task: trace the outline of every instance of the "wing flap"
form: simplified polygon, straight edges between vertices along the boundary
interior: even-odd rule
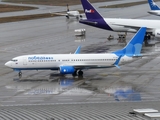
[[[114,23],[111,25],[122,26],[128,28],[136,29],[137,31],[142,27],[144,26],[135,25],[131,24],[126,24],[118,23]],[[151,28],[147,27],[147,30],[152,30],[154,28]]]
[[[61,13],[54,13],[52,14],[63,16],[67,16],[69,14]]]

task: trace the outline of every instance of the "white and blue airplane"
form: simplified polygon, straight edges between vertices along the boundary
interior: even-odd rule
[[[146,27],[142,27],[128,43],[123,49],[111,53],[97,54],[79,54],[80,52],[81,47],[79,46],[75,52],[75,54],[41,54],[25,55],[16,57],[9,61],[5,63],[5,66],[11,68],[16,71],[19,71],[19,74],[20,78],[22,74],[21,71],[24,70],[58,70],[60,74],[71,74],[74,76],[80,76],[84,75],[82,70],[87,69],[102,68],[106,68],[115,67],[119,68],[119,63],[122,63],[130,61],[135,56],[141,56],[141,51],[144,38],[146,31]]]
[[[63,16],[67,16],[65,17],[69,19],[70,17],[74,17],[78,19],[83,17],[83,14],[79,14],[81,13],[77,10],[73,10],[75,11],[71,10],[73,11],[69,10],[69,7],[67,3],[67,12],[65,13],[54,13],[54,14]],[[51,11],[50,13],[52,14]]]
[[[99,28],[116,32],[131,32],[136,33],[141,27],[145,27],[147,28],[146,32],[146,36],[145,36],[147,39],[147,36],[152,35],[156,37],[160,37],[160,20],[156,20],[138,19],[131,19],[113,18],[105,18],[101,16],[98,12],[91,4],[88,0],[81,0],[82,5],[84,10],[85,16],[86,14],[86,18],[80,19],[79,21],[80,23],[88,25]]]
[[[148,0],[149,5],[151,10],[147,12],[154,15],[160,16],[160,9],[158,5],[152,0]]]

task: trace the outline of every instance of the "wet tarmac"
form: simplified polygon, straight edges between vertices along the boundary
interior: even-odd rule
[[[89,119],[89,117],[98,119],[93,113],[98,115],[100,119],[116,119],[123,115],[122,119],[126,118],[131,119],[136,119],[128,117],[128,112],[134,108],[145,107],[150,107],[159,108],[160,95],[160,91],[159,87],[160,83],[160,56],[159,49],[160,45],[158,39],[154,39],[151,41],[149,46],[143,46],[142,53],[146,56],[142,57],[136,58],[131,62],[124,65],[120,65],[120,69],[115,68],[105,69],[101,69],[85,70],[83,78],[73,77],[70,75],[60,76],[57,71],[42,71],[44,70],[36,71],[22,71],[23,75],[19,80],[17,73],[10,69],[4,66],[4,63],[10,60],[14,57],[26,54],[34,54],[38,53],[42,54],[51,53],[49,54],[66,53],[73,53],[80,44],[82,47],[81,53],[98,53],[110,52],[124,47],[126,43],[123,42],[120,43],[117,39],[118,37],[117,33],[103,30],[80,24],[76,19],[67,20],[63,17],[55,17],[57,18],[52,18],[32,20],[0,24],[1,29],[0,30],[0,91],[0,107],[2,119],[10,119],[9,115],[13,116],[19,114],[24,116],[23,119],[28,118],[26,114],[29,114],[30,119],[41,119],[49,119],[53,118],[62,119],[67,118],[65,114],[73,116],[78,115],[78,114]],[[125,18],[126,14],[125,10],[131,11],[130,15],[132,18],[153,18],[145,12],[145,17],[143,16],[147,5],[144,5],[144,8],[136,14],[132,12],[134,10],[139,6],[127,8],[116,10],[110,10],[108,14],[114,16],[120,15]],[[86,36],[81,38],[74,35],[74,29],[85,28],[86,30]],[[134,34],[128,33],[127,35],[126,42],[130,40]],[[114,39],[110,41],[106,38],[110,35],[114,35]],[[104,15],[107,9],[101,9]],[[37,110],[38,112],[33,115],[32,112]],[[137,117],[137,119],[145,119],[141,117]],[[42,117],[41,113],[45,113]],[[59,116],[56,111],[59,111]],[[74,118],[78,120],[78,117]],[[123,109],[123,111],[119,110]]]

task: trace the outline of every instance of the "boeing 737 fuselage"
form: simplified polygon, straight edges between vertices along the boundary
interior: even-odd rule
[[[113,67],[114,65],[114,64],[119,57],[115,54],[109,53],[105,53],[107,54],[56,54],[43,54],[27,55],[16,57],[14,58],[10,61],[5,64],[7,66],[12,67],[15,71],[24,70],[60,70],[58,71],[62,74],[73,74],[75,71],[80,70],[78,71],[79,73],[77,74],[81,75],[83,74],[81,70],[83,69],[102,68],[106,68]],[[133,58],[125,56],[123,57],[122,57],[120,61],[123,62],[129,61]]]
[[[118,64],[121,63],[132,60],[132,57],[135,56],[140,56],[140,54],[144,38],[146,30],[145,26],[143,29],[142,27],[139,31],[130,41],[124,48],[111,53],[97,54],[79,54],[80,50],[80,46],[75,52],[75,54],[41,54],[29,55],[25,55],[13,58],[12,60],[4,64],[16,71],[19,71],[19,76],[21,76],[22,75],[21,70],[57,70],[61,73],[59,74],[71,74],[74,76],[79,75],[77,76],[82,76],[83,74],[82,70],[86,69],[101,68],[108,68],[113,67],[115,66],[119,68]]]

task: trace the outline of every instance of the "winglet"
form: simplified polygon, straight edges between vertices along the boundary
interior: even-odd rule
[[[160,10],[159,6],[152,0],[148,0],[149,5],[152,11],[153,10]]]
[[[81,49],[81,45],[80,47],[79,45],[74,54],[79,54]]]
[[[118,65],[121,59],[122,55],[120,56],[119,57],[115,62],[113,65],[117,67],[119,70],[120,68],[120,66]]]

